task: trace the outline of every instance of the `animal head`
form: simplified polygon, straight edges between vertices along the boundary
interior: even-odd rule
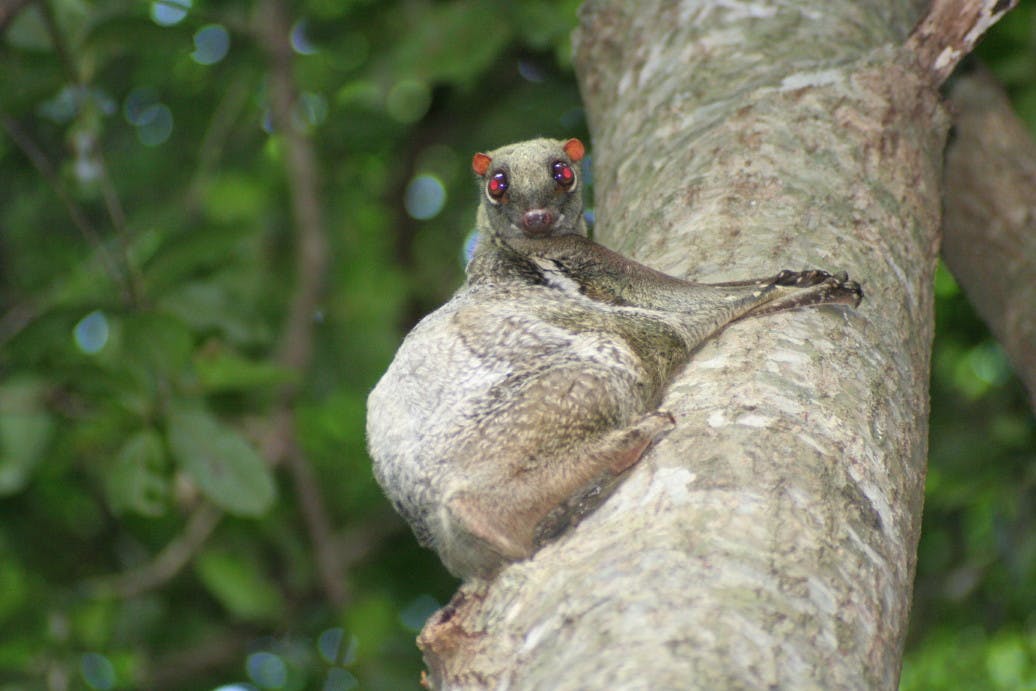
[[[472,168],[477,175],[482,197],[479,209],[479,227],[501,238],[529,237],[533,238],[571,234],[586,235],[582,199],[580,163],[586,152],[581,140],[573,138],[568,140],[536,139],[505,146],[488,153],[476,153],[472,160]]]

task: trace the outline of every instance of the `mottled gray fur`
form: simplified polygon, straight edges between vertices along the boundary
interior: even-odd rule
[[[482,195],[477,217],[480,239],[467,269],[467,281],[449,302],[422,320],[405,339],[390,366],[369,397],[367,433],[376,478],[423,545],[435,549],[450,572],[463,577],[492,575],[502,564],[530,556],[540,544],[597,503],[603,492],[675,423],[671,415],[657,408],[666,384],[702,342],[736,319],[788,308],[833,303],[857,305],[863,293],[855,282],[820,271],[782,272],[768,278],[723,284],[697,284],[666,276],[586,239],[578,164],[583,152],[579,142],[539,139],[476,155],[473,162]]]

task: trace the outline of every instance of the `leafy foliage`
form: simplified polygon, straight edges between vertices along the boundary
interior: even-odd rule
[[[292,119],[313,141],[329,263],[317,308],[297,325],[291,299],[309,277],[300,263],[289,168],[297,150],[272,117],[271,58],[256,34],[272,20],[262,4],[238,0],[52,0],[27,5],[2,29],[0,102],[0,459],[0,688],[209,688],[238,682],[242,688],[411,688],[421,665],[412,639],[425,618],[455,587],[432,555],[419,549],[373,483],[364,447],[364,400],[408,326],[447,297],[461,279],[461,250],[476,204],[467,165],[469,153],[533,135],[587,135],[568,58],[577,2],[301,0],[291,6],[292,78],[299,93]],[[933,369],[932,459],[912,637],[903,688],[1016,687],[1036,679],[1036,540],[1027,528],[1036,517],[1036,425],[1002,357],[946,274],[939,275],[939,335]],[[984,48],[1027,114],[1036,99],[1032,8],[1021,7],[1003,23]],[[302,329],[313,341],[303,367],[285,354]]]

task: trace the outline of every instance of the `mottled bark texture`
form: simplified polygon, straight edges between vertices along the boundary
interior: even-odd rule
[[[947,121],[936,90],[945,57],[937,25],[909,39],[926,3],[847,0],[828,2],[615,2],[588,2],[582,12],[575,57],[592,130],[599,241],[666,272],[705,281],[729,280],[806,267],[845,270],[862,282],[868,298],[858,310],[830,308],[783,313],[736,324],[700,350],[672,386],[663,405],[677,417],[678,427],[651,451],[599,511],[530,560],[506,568],[493,583],[466,585],[453,604],[430,621],[421,637],[432,684],[448,688],[588,689],[893,689],[897,686],[921,517],[927,429],[929,355],[933,329],[932,280],[939,245],[940,185]]]
[[[950,89],[950,101],[954,114],[954,136],[947,150],[945,176],[943,257],[977,311],[1000,342],[1030,394],[1031,407],[1036,410],[1036,222],[1036,144],[1020,119],[1014,114],[1004,93],[987,72],[979,70],[958,79]]]

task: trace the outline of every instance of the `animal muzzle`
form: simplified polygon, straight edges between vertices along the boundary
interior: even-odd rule
[[[550,231],[554,224],[555,220],[555,216],[549,209],[532,209],[524,213],[522,220],[522,228],[524,232],[530,235],[543,235]]]

